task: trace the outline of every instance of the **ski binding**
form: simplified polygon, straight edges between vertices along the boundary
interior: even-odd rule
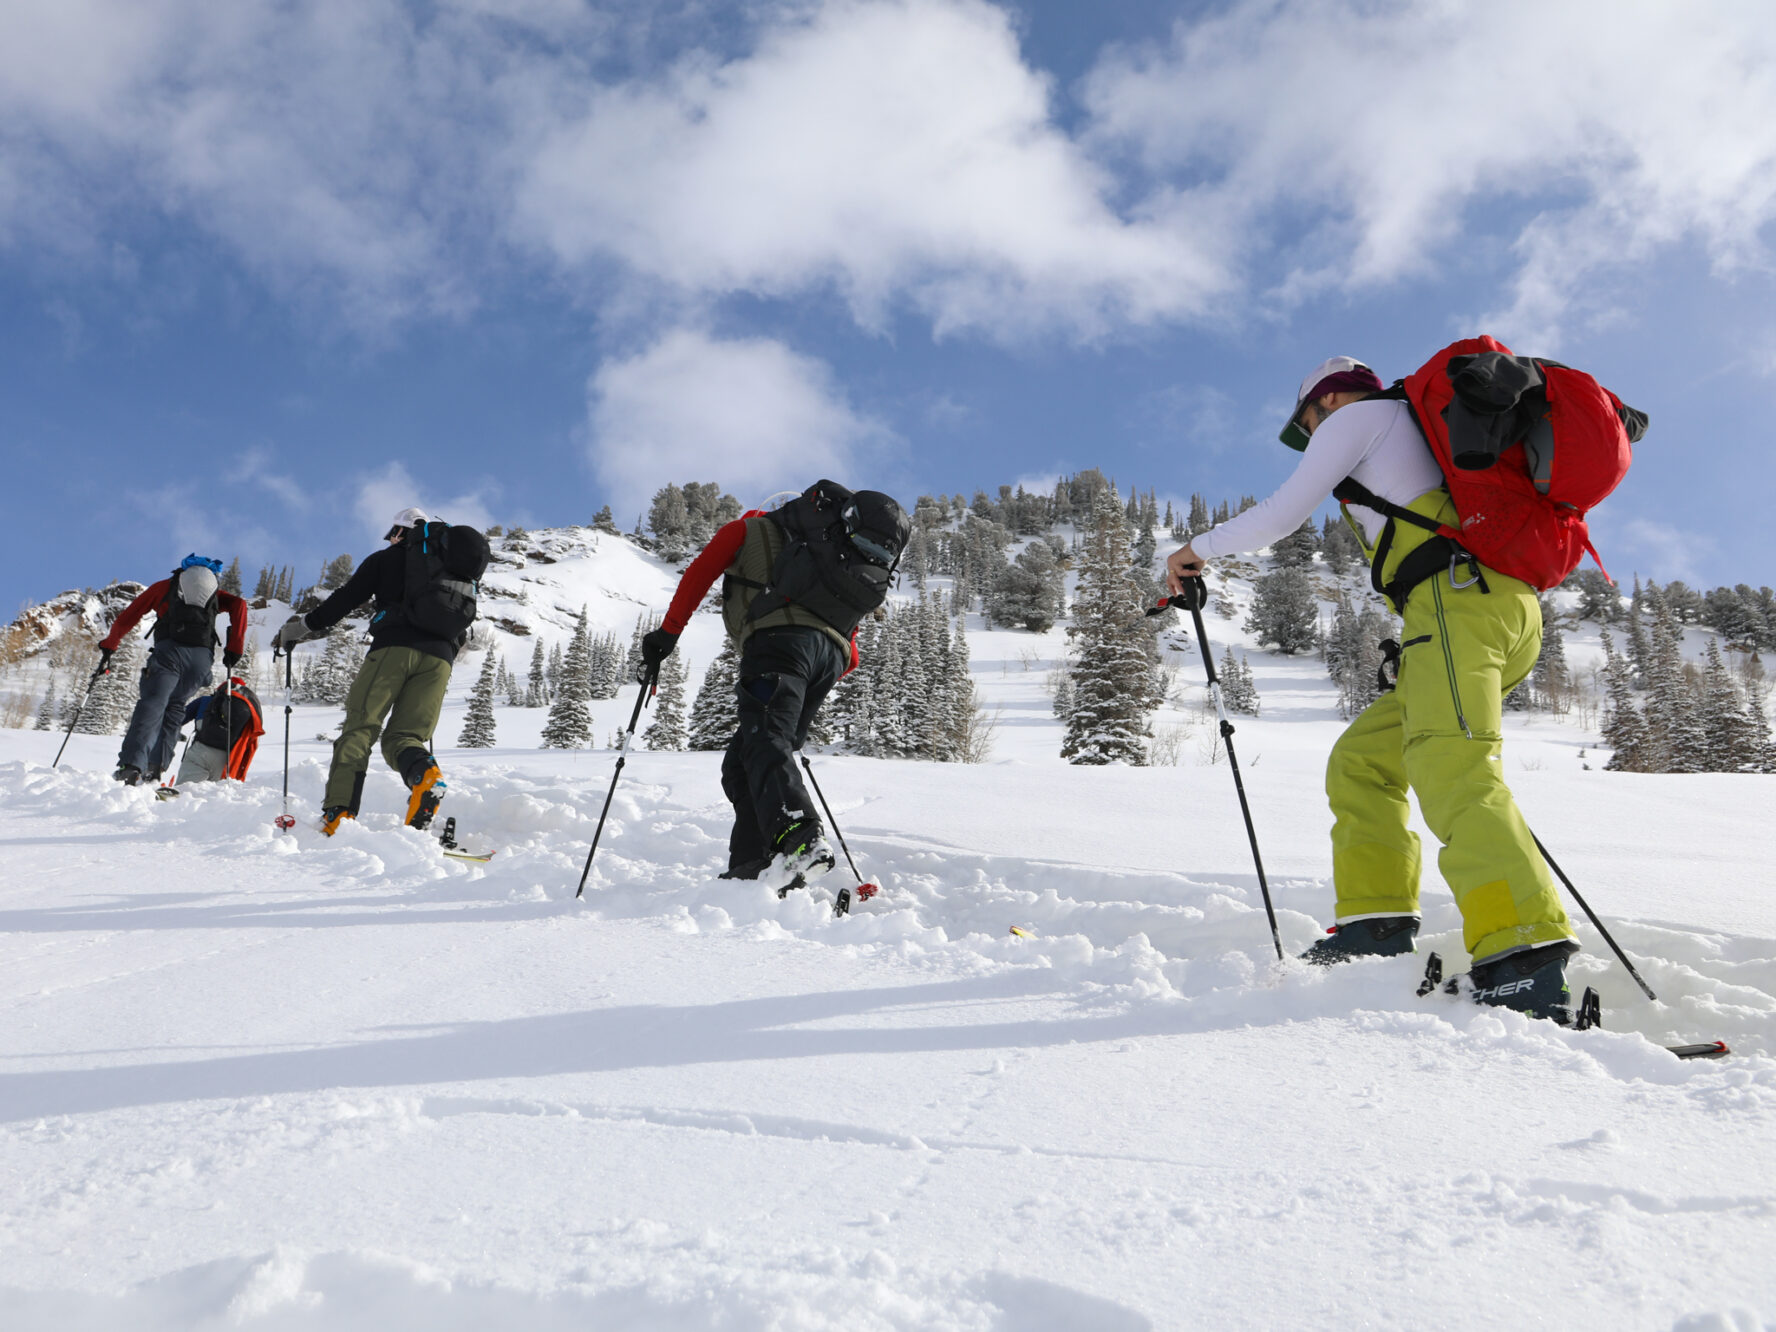
[[[1417,996],[1424,997],[1441,988],[1446,994],[1460,994],[1461,974],[1444,979],[1442,960],[1437,952],[1428,954],[1424,976],[1416,990]],[[1576,1016],[1571,1023],[1574,1030],[1602,1029],[1601,999],[1596,990],[1588,985],[1582,995]],[[1722,1040],[1696,1043],[1664,1046],[1678,1059],[1721,1058],[1732,1052]]]
[[[444,828],[438,839],[444,855],[450,858],[473,863],[485,863],[493,858],[495,851],[471,852],[458,846],[455,835],[456,823],[455,817],[446,817]]]

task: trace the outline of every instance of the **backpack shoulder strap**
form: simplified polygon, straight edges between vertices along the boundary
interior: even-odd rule
[[[1432,532],[1443,532],[1443,525],[1432,519],[1378,496],[1351,477],[1347,477],[1334,487],[1331,495],[1342,505],[1357,504],[1389,518],[1407,522]]]

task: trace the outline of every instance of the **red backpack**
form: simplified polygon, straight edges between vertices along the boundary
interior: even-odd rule
[[[1334,495],[1438,533],[1456,562],[1464,556],[1544,591],[1561,583],[1588,552],[1603,567],[1588,537],[1585,514],[1618,487],[1632,460],[1632,445],[1643,437],[1648,419],[1586,374],[1555,361],[1516,356],[1498,340],[1486,336],[1454,342],[1382,396],[1406,400],[1440,466],[1461,524],[1457,530],[1376,497],[1351,481],[1343,482]],[[1397,577],[1388,594],[1403,604],[1405,590]],[[1376,556],[1375,578],[1379,581],[1382,556]]]

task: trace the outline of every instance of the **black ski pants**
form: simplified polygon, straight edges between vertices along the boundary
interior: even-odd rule
[[[818,629],[780,626],[751,634],[742,652],[737,689],[738,730],[727,749],[722,768],[722,787],[736,813],[730,840],[729,869],[734,870],[763,867],[778,836],[793,823],[818,816],[794,760],[822,703],[845,670],[846,656],[830,636]]]

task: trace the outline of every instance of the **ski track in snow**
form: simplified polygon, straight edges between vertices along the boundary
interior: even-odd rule
[[[14,1187],[0,1224],[0,1321],[10,1328],[142,1327],[1128,1328],[1294,1324],[1396,1326],[1472,1309],[1461,1285],[1552,1256],[1555,1271],[1499,1295],[1500,1308],[1588,1326],[1755,1327],[1776,1308],[1766,1268],[1776,1213],[1768,1140],[1776,1109],[1776,952],[1767,938],[1624,917],[1610,923],[1662,1000],[1647,1005],[1587,925],[1573,980],[1603,992],[1607,1030],[1577,1034],[1414,990],[1423,956],[1321,971],[1275,963],[1255,880],[967,850],[875,826],[875,796],[837,805],[853,849],[884,893],[835,921],[824,897],[720,882],[727,822],[708,755],[645,755],[625,773],[583,903],[571,900],[609,767],[581,762],[571,776],[456,760],[449,804],[465,843],[499,848],[487,866],[447,861],[431,838],[396,825],[396,779],[373,770],[363,821],[329,842],[308,825],[277,836],[275,787],[209,787],[164,804],[89,771],[0,763],[0,837],[16,870],[1,901],[11,1042],[0,1072],[0,1131]],[[120,1002],[150,1005],[110,1041],[57,1040],[52,1008],[89,1018]],[[612,930],[659,962],[711,966],[710,976],[603,977]],[[195,1039],[177,996],[196,974],[239,1011]],[[261,959],[268,979],[296,961],[318,1023],[252,993]],[[1425,947],[1462,966],[1456,909],[1427,884]],[[1657,1045],[1706,1037],[1730,1042],[1733,1061],[1680,1063]],[[292,796],[312,810],[326,769],[312,754],[292,765]],[[449,942],[446,959],[384,948],[385,937],[422,931]],[[1278,918],[1291,954],[1319,929],[1315,915],[1283,905]],[[1277,897],[1325,909],[1324,883],[1281,874]],[[970,774],[904,765],[943,794]],[[1494,1134],[1459,1131],[1474,1112],[1498,1120]],[[847,1087],[859,1062],[893,1070]]]

